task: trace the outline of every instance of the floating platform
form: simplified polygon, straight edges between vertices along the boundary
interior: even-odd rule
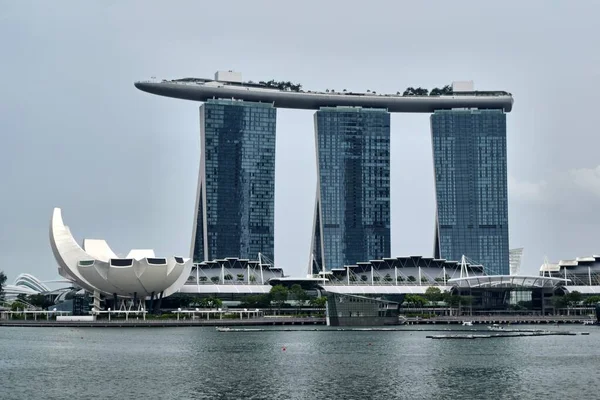
[[[436,339],[486,339],[495,338],[518,337],[549,336],[566,336],[589,335],[589,332],[584,332],[580,333],[564,331],[541,331],[537,332],[527,331],[520,332],[513,331],[509,332],[505,332],[492,334],[469,334],[447,335],[429,335],[425,338]]]

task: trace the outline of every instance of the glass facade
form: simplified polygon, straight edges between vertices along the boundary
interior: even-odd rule
[[[437,206],[436,226],[435,257],[451,260],[460,260],[463,255],[483,265],[488,275],[509,274],[509,262],[507,184],[506,117],[502,110],[443,110],[432,113],[431,120],[434,168]]]
[[[196,216],[193,243],[193,262],[199,262],[230,257],[246,259],[257,259],[259,252],[274,260],[274,190],[275,168],[276,110],[271,104],[226,100],[209,100],[200,107],[201,139],[202,150]]]
[[[315,113],[318,183],[312,246],[312,272],[315,273],[361,262],[390,256],[390,116],[388,110],[336,107],[334,108],[322,108]]]

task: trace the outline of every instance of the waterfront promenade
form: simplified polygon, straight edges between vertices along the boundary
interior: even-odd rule
[[[94,321],[79,321],[73,322],[49,320],[0,320],[0,327],[4,326],[19,327],[98,327],[109,328],[132,327],[174,327],[207,326],[211,327],[218,326],[235,326],[300,325],[325,325],[325,318],[313,317],[257,317],[259,318],[241,319],[212,319],[208,320],[204,319],[145,319],[131,319],[126,320],[120,319],[102,319]]]
[[[596,322],[595,317],[580,315],[569,316],[565,315],[531,316],[500,315],[484,316],[441,316],[429,318],[423,318],[415,317],[406,319],[406,323],[411,324],[461,324],[466,321],[476,324],[560,324],[568,323],[573,324],[581,324],[585,323]]]
[[[202,326],[214,327],[219,326],[265,326],[304,325],[326,325],[326,320],[322,317],[308,317],[278,316],[276,317],[263,317],[240,319],[213,319],[209,320],[203,319],[145,319],[114,319],[110,320],[104,319],[93,321],[81,321],[73,322],[49,320],[27,320],[11,319],[0,320],[0,327],[94,327],[110,328],[131,327],[179,327]],[[496,315],[494,316],[443,316],[428,318],[407,318],[399,321],[400,324],[415,325],[432,325],[437,324],[441,325],[458,324],[468,321],[475,325],[508,324],[589,324],[597,321],[589,316],[566,316],[562,315],[552,316],[528,316]]]

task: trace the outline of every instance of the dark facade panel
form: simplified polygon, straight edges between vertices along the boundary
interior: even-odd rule
[[[435,256],[451,260],[460,260],[463,254],[478,263],[483,264],[488,274],[509,274],[508,210],[507,201],[507,162],[506,139],[506,116],[502,110],[445,110],[435,112],[431,117],[431,121],[436,197],[437,203]]]
[[[330,270],[372,259],[378,259],[390,256],[390,114],[385,110],[378,109],[344,108],[323,108],[315,114],[315,118],[318,170],[318,187],[314,237],[313,242],[313,260],[320,260],[319,269]]]
[[[250,259],[256,259],[259,252],[272,259],[274,255],[274,188],[275,166],[276,110],[271,104],[223,100],[208,100],[200,109],[202,148],[200,175],[201,188],[199,196],[194,243],[194,262],[232,257]]]

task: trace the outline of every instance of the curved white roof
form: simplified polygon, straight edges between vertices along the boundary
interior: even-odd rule
[[[153,294],[157,295],[162,292],[165,297],[178,290],[185,282],[192,268],[191,259],[179,257],[160,258],[154,257],[154,250],[132,250],[127,258],[117,258],[108,245],[104,240],[88,240],[84,241],[85,250],[79,246],[63,222],[60,208],[54,208],[50,229],[50,236],[51,246],[56,260],[59,265],[59,274],[91,292],[98,291],[107,295],[144,298]]]
[[[364,295],[387,294],[425,294],[426,290],[431,286],[427,285],[362,285],[354,284],[352,285],[320,285],[324,290],[331,293]],[[451,286],[432,286],[438,288],[442,291],[447,291],[451,289]]]
[[[26,287],[37,292],[47,292],[51,290],[36,277],[30,274],[23,273],[18,275],[15,280],[13,284],[15,286],[22,287]]]
[[[491,275],[489,276],[474,276],[462,278],[457,278],[449,279],[448,282],[454,286],[462,288],[493,288],[512,287],[535,288],[541,288],[546,287],[550,288],[570,281],[571,280],[560,278],[555,278],[540,276],[524,276],[502,275]]]

